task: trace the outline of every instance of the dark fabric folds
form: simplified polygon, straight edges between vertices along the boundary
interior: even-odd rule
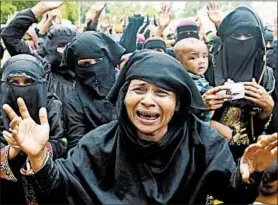
[[[62,58],[62,53],[57,52],[57,47],[60,46],[64,46],[72,40],[77,34],[77,30],[67,26],[54,26],[50,28],[44,41],[44,48],[46,52],[45,59],[49,61],[51,65],[51,69],[56,72],[63,74],[67,73],[67,68],[63,67],[60,66]]]
[[[223,48],[219,51],[219,55],[215,56],[216,63],[217,67],[222,68],[216,70],[215,75],[215,84],[216,86],[224,84],[228,80],[226,79],[231,79],[235,82],[242,82],[251,81],[253,77],[258,82],[262,73],[264,65],[265,46],[264,42],[262,26],[260,19],[256,15],[250,8],[244,6],[240,6],[226,16],[222,22],[218,30],[218,35],[221,39],[223,43]],[[232,36],[242,34],[246,36],[252,35],[252,37],[245,40],[238,40]]]
[[[163,49],[164,52],[166,52],[166,46],[165,42],[161,39],[150,39],[146,41],[143,48],[147,49],[151,49],[158,48]]]
[[[14,57],[8,61],[3,65],[3,72],[1,82],[1,105],[6,104],[10,105],[14,109],[16,113],[20,116],[19,110],[17,104],[17,98],[21,96],[24,100],[32,118],[38,123],[40,123],[38,114],[40,107],[46,107],[47,100],[47,96],[46,81],[43,77],[44,73],[44,69],[42,65],[37,58],[30,55],[22,54]],[[25,86],[19,86],[12,84],[8,82],[8,77],[13,74],[28,75],[33,81],[31,85]],[[5,129],[9,131],[9,126],[10,120],[6,115],[1,106],[1,114],[3,117],[3,121]]]
[[[178,61],[166,54],[144,49],[134,53],[124,67],[115,86],[111,91],[109,99],[116,103],[118,110],[118,119],[95,129],[83,137],[75,148],[70,151],[66,160],[47,161],[45,167],[37,173],[35,177],[42,190],[51,194],[62,191],[61,196],[66,196],[69,202],[75,204],[200,204],[205,203],[208,194],[212,194],[227,203],[251,203],[256,197],[258,184],[245,184],[241,182],[239,171],[236,167],[225,139],[217,134],[217,132],[199,120],[189,111],[189,107],[202,109],[203,105],[200,94],[191,78]],[[129,120],[124,103],[124,99],[129,84],[132,79],[139,79],[176,93],[181,104],[168,125],[168,131],[162,140],[158,142],[148,142],[138,139],[134,127]]]

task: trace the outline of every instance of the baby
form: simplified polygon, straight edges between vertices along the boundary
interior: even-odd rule
[[[204,74],[208,68],[208,57],[209,53],[206,44],[200,40],[195,38],[187,38],[183,39],[176,43],[174,50],[176,57],[187,71],[194,81],[201,95],[203,95],[209,90],[213,88],[209,84],[209,82],[205,79]],[[211,119],[215,111],[211,111],[209,112],[205,112],[202,117],[204,122],[208,124],[212,127],[217,130],[219,134],[223,136],[228,142],[231,140],[232,130],[228,127],[222,124]]]
[[[196,84],[201,94],[202,95],[211,88],[209,85],[208,81],[205,79],[204,74],[206,71],[208,67],[208,49],[206,45],[201,41],[199,39],[193,38],[187,38],[177,42],[174,48],[175,55],[177,60],[180,61],[180,62],[189,73],[192,78]]]
[[[210,89],[213,87],[210,87],[208,81],[205,79],[204,74],[208,68],[208,49],[206,45],[200,40],[195,38],[186,38],[177,42],[174,48],[175,55],[177,60],[180,61],[180,62],[187,71],[194,81],[197,87],[201,94],[202,95]],[[212,112],[208,112],[202,117],[204,117],[203,121],[209,123],[213,114]]]

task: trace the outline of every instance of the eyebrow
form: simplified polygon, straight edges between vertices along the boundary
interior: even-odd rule
[[[134,84],[130,87],[141,86],[145,86],[147,84],[145,83],[137,83],[135,84]]]
[[[199,53],[197,52],[190,52],[187,54],[192,54],[195,55]]]

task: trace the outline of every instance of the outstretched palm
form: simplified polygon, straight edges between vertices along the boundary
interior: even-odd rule
[[[12,129],[12,137],[14,138],[21,150],[25,152],[28,156],[33,157],[37,156],[44,148],[49,138],[49,130],[50,130],[47,118],[46,108],[41,109],[39,114],[41,125],[35,123],[35,122],[31,117],[22,98],[18,98],[18,105],[22,120],[18,121],[14,123],[18,117],[12,108],[8,105],[4,105],[3,108],[6,113],[11,120],[11,124],[16,124]]]
[[[265,170],[276,158],[277,160],[277,133],[272,134],[274,135],[268,135],[270,136],[263,137],[255,144],[253,144],[248,147],[247,147],[241,160],[240,169],[241,169],[242,177],[244,181],[247,181],[250,175],[254,172],[261,172]]]
[[[220,23],[222,20],[222,11],[218,3],[216,2],[210,2],[207,6],[207,13],[210,20],[215,24]]]
[[[161,9],[158,15],[158,22],[160,27],[164,27],[168,26],[171,20],[171,8],[166,5],[163,5],[161,8]]]

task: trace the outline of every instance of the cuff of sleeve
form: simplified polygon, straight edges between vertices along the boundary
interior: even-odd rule
[[[9,145],[5,146],[5,147],[1,149],[1,159],[0,166],[1,164],[0,169],[0,176],[3,180],[4,179],[12,181],[17,182],[17,180],[12,171],[9,165],[8,160],[9,148],[11,147]]]
[[[29,16],[32,17],[32,22],[37,23],[38,21],[35,16],[31,9],[32,8],[27,8],[29,9],[24,9],[22,12],[26,13],[24,12],[28,13]]]
[[[42,192],[47,193],[51,192],[52,188],[56,186],[60,178],[59,177],[59,171],[56,167],[55,169],[55,164],[51,158],[48,158],[48,159],[45,164],[40,170],[36,172],[34,176],[37,183],[38,187]]]
[[[46,147],[45,152],[46,150],[46,155],[47,155],[45,160],[42,166],[43,167],[38,170],[36,170],[32,169],[31,165],[30,160],[29,158],[26,159],[26,163],[25,166],[20,169],[20,173],[23,175],[28,176],[33,175],[39,171],[44,167],[50,156],[50,153],[48,149]]]

